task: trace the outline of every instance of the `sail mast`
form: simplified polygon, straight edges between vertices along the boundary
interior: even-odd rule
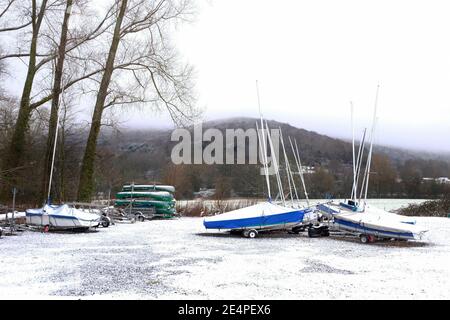
[[[285,165],[288,182],[291,199],[292,206],[294,207],[294,195],[292,191],[292,189],[294,190],[296,197],[298,203],[298,196],[294,180],[293,180],[289,162],[285,148],[283,136],[281,128],[279,126],[281,142],[285,161]]]
[[[353,104],[350,100],[351,112],[351,119],[352,139],[352,156],[353,176],[353,185],[355,185],[356,177],[356,172],[355,153],[355,143],[354,124],[354,109]],[[352,192],[351,196],[352,200],[356,201],[356,196],[354,196],[353,189],[352,187]]]
[[[304,192],[305,197],[307,202],[308,207],[309,205],[309,199],[305,184],[303,172],[303,168],[301,162],[297,144],[297,141],[295,140],[294,139],[295,143],[296,150],[294,152],[294,147],[291,139],[289,136],[289,139],[291,147],[297,167],[301,180]]]
[[[62,88],[61,94],[58,100],[57,119],[56,123],[55,134],[53,150],[51,168],[50,172],[48,189],[47,198],[47,204],[50,205],[51,199],[51,191],[53,175],[55,159],[57,142],[59,129],[60,113],[60,109],[61,103],[63,100],[64,90],[64,86],[62,86],[63,90]]]
[[[376,114],[377,116],[378,98],[380,85],[377,86],[375,101],[373,119],[370,148],[368,158],[368,163],[367,167],[368,167],[366,175],[367,175],[366,183],[365,188],[364,204],[364,208],[365,208],[367,200],[368,186],[369,185],[370,171],[372,155],[374,136],[377,119]]]
[[[281,200],[282,200],[284,207],[285,205],[285,198],[281,180],[280,176],[278,163],[275,152],[271,136],[269,127],[268,126],[267,120],[265,120],[270,149],[271,151],[271,156],[274,166],[276,177],[277,182]]]
[[[365,140],[366,134],[367,129],[365,127],[364,129],[358,152],[356,164],[356,180],[354,181],[352,194],[353,194],[355,201],[356,201],[358,186],[360,171],[365,144]]]
[[[270,182],[268,165],[267,152],[267,142],[264,128],[263,117],[261,110],[260,98],[258,81],[256,79],[256,87],[258,104],[261,126],[261,135],[262,135],[260,143],[260,148],[262,148],[262,158],[261,160],[263,163],[264,170],[267,188],[269,201],[270,203],[271,199],[271,193]],[[257,125],[257,131],[258,137],[259,139],[258,127]]]
[[[268,197],[268,201],[271,202],[270,185],[269,179],[268,176],[267,161],[266,163],[265,157],[262,146],[262,139],[260,135],[260,130],[258,126],[258,121],[256,121],[257,136],[259,144],[259,147],[258,147],[260,154],[260,158],[263,165],[264,170],[264,174],[267,186]],[[263,130],[265,129],[260,129]]]

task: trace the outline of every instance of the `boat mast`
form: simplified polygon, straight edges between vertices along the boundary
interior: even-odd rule
[[[364,152],[365,142],[366,133],[367,129],[365,128],[364,127],[362,138],[360,142],[357,159],[356,166],[356,179],[353,185],[353,188],[352,195],[356,201],[359,178],[362,161],[362,157]]]
[[[270,149],[271,151],[271,156],[275,169],[276,178],[280,195],[280,197],[282,201],[284,206],[285,206],[285,198],[284,194],[281,180],[280,176],[278,163],[276,157],[272,140],[269,127],[268,126],[267,120],[265,120]]]
[[[292,189],[293,189],[298,203],[298,200],[299,202],[297,190],[295,184],[295,182],[292,176],[292,172],[291,171],[289,162],[285,148],[284,141],[281,128],[279,126],[281,142],[285,161],[285,165],[287,176],[289,187],[292,205],[294,208],[294,194],[292,193]]]
[[[303,188],[305,197],[307,202],[308,207],[309,205],[309,199],[304,179],[303,168],[302,166],[298,148],[296,139],[294,140],[296,149],[294,152],[294,147],[291,139],[289,136],[289,139],[291,147],[297,167],[299,173]]]
[[[50,172],[48,189],[47,200],[47,204],[50,205],[51,203],[51,191],[53,175],[55,159],[57,142],[59,129],[60,115],[60,110],[61,102],[63,102],[64,90],[64,86],[63,84],[62,89],[60,96],[58,100],[57,119],[56,123],[55,134],[53,150],[52,157],[51,168]]]
[[[356,177],[356,172],[355,153],[355,144],[354,125],[354,109],[352,101],[350,101],[351,111],[351,119],[352,139],[352,155],[353,175],[353,185],[355,185]],[[353,187],[352,190],[351,198],[355,203],[356,201],[356,196],[354,196],[353,191]]]
[[[377,88],[376,92],[374,110],[372,128],[371,137],[370,148],[368,158],[367,171],[366,176],[367,176],[365,188],[364,204],[364,208],[365,208],[367,200],[368,186],[369,185],[370,171],[372,155],[374,136],[377,119],[376,115],[377,115],[378,98],[380,85],[378,85]]]
[[[270,203],[271,201],[271,193],[270,182],[268,165],[267,152],[267,142],[265,134],[262,112],[261,111],[259,88],[258,82],[256,79],[256,86],[257,96],[259,111],[261,127],[261,134],[262,136],[260,142],[260,148],[262,148],[262,158],[261,160],[263,163],[264,170],[267,187],[268,195],[268,199]],[[257,130],[258,138],[259,140],[258,126],[257,124]]]
[[[370,171],[372,152],[372,147],[370,147],[367,159],[366,166],[364,171],[363,180],[361,186],[360,194],[359,197],[359,201],[361,201],[364,191],[367,195],[367,188],[366,184],[368,184],[367,179],[368,181],[368,175],[370,175]],[[371,138],[371,146],[372,144],[372,136]],[[364,201],[364,208],[365,206],[365,202],[367,201]]]
[[[265,157],[262,146],[262,139],[260,135],[260,130],[258,125],[258,121],[256,121],[257,136],[259,145],[258,150],[259,148],[260,158],[263,165],[264,170],[264,174],[267,186],[268,196],[268,201],[271,202],[270,185],[268,177],[268,169],[266,168],[267,162],[265,161]],[[260,129],[263,130],[265,129]]]

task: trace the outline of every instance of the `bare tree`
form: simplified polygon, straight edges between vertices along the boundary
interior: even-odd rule
[[[17,23],[17,16],[17,7],[19,7],[23,4],[24,0],[0,0],[0,32],[8,32],[15,31],[26,28],[32,24],[32,20],[28,19],[29,20],[21,23]],[[16,16],[13,18],[11,17]]]
[[[68,35],[67,25],[70,15],[65,14],[60,33],[55,26],[62,7],[67,9],[71,6],[72,0],[68,1],[56,0],[51,1],[42,0],[39,6],[36,0],[31,0],[31,9],[28,13],[31,23],[31,38],[28,52],[23,52],[19,47],[16,52],[9,52],[0,54],[0,62],[14,58],[19,59],[28,58],[27,73],[17,118],[12,136],[10,140],[10,145],[3,159],[3,168],[10,170],[20,166],[24,154],[26,134],[32,113],[39,107],[52,100],[55,95],[59,95],[63,89],[67,89],[103,70],[103,68],[98,68],[94,70],[85,68],[72,62],[70,70],[74,75],[62,88],[61,81],[64,58],[67,53],[82,54],[81,50],[89,46],[89,42],[95,40],[108,30],[114,13],[112,6],[96,24],[89,23],[88,19],[93,17],[85,16],[85,12],[81,12],[80,16],[85,19],[78,23],[79,27],[73,30],[69,40]],[[53,114],[50,120],[50,133],[54,132],[57,110],[58,97],[55,97],[52,107]],[[53,83],[48,82],[53,76],[53,69],[48,66],[57,59],[56,72]],[[74,0],[80,5],[84,0]],[[38,41],[40,50],[45,53],[38,53]],[[37,71],[46,71],[39,75]],[[13,28],[2,28],[8,31]],[[61,41],[55,41],[59,36]],[[53,146],[49,144],[49,149]]]
[[[109,52],[98,92],[91,124],[91,128],[87,143],[80,176],[80,185],[78,191],[78,196],[79,200],[89,200],[92,192],[94,163],[98,136],[100,130],[102,114],[103,113],[105,101],[108,94],[108,89],[114,66],[115,59],[120,39],[120,32],[124,16],[127,8],[128,0],[121,0],[120,7],[116,22]]]
[[[54,148],[55,138],[55,131],[57,127],[59,107],[60,94],[62,82],[64,62],[65,58],[70,15],[72,10],[73,0],[67,0],[64,17],[61,29],[61,33],[59,45],[57,50],[58,54],[56,59],[56,63],[54,77],[54,81],[52,91],[53,96],[51,106],[51,110],[49,124],[45,157],[44,170],[42,180],[41,194],[41,199],[44,199],[48,193],[49,177],[52,166],[52,156]]]
[[[98,89],[89,135],[82,163],[78,193],[79,200],[85,201],[89,200],[94,189],[94,171],[97,141],[101,126],[103,113],[108,108],[115,106],[128,107],[132,106],[151,107],[155,110],[167,110],[175,123],[182,124],[191,122],[198,114],[193,103],[194,99],[191,81],[192,75],[192,67],[180,65],[177,54],[170,44],[169,37],[173,23],[187,19],[192,13],[189,1],[178,1],[162,0],[156,1],[134,0],[121,0],[109,51]]]
[[[25,137],[31,113],[30,110],[30,100],[34,78],[37,70],[36,65],[38,38],[45,12],[47,8],[47,0],[42,0],[39,8],[36,0],[32,0],[31,17],[31,21],[32,31],[31,42],[29,50],[29,59],[26,78],[20,101],[20,106],[14,132],[11,141],[8,153],[5,158],[5,163],[4,168],[9,169],[15,168],[19,166],[19,160],[25,144]]]

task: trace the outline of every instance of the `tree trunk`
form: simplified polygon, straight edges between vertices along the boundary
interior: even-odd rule
[[[27,73],[21,98],[18,116],[10,144],[4,161],[3,169],[10,170],[19,167],[22,159],[25,147],[25,139],[28,128],[32,110],[30,107],[30,102],[33,83],[36,72],[36,61],[38,37],[42,21],[45,13],[47,0],[42,1],[39,13],[37,13],[36,0],[32,1],[32,35],[30,47],[30,54]],[[12,186],[5,184],[2,189],[2,198],[5,199],[9,196],[9,191]],[[9,177],[10,184],[15,184],[17,180],[13,177]]]
[[[58,55],[54,78],[54,82],[52,90],[53,96],[51,106],[51,113],[49,121],[49,128],[46,149],[44,166],[44,170],[42,178],[41,194],[40,199],[41,201],[45,200],[50,201],[50,199],[47,199],[50,173],[52,166],[52,162],[56,130],[58,123],[58,118],[60,94],[62,85],[63,72],[68,32],[68,25],[70,18],[73,0],[67,0],[64,18],[61,30],[60,42],[58,48]]]
[[[114,64],[117,51],[120,40],[121,25],[125,14],[128,0],[122,0],[120,10],[117,17],[112,40],[107,60],[97,96],[90,130],[82,163],[78,191],[78,201],[89,201],[93,192],[94,186],[94,170],[97,142],[98,137],[100,130],[105,101],[108,94],[108,89],[114,68]]]

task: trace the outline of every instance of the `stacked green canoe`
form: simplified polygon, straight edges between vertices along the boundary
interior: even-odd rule
[[[174,195],[175,189],[173,186],[161,185],[124,185],[121,192],[117,193],[116,196],[115,207],[128,207],[132,201],[133,208],[139,209],[154,208],[156,215],[166,218],[171,218],[176,212]]]

